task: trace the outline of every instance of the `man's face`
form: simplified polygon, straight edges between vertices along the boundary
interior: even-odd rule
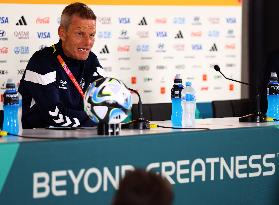
[[[65,27],[61,26],[59,28],[58,32],[59,36],[62,41],[62,47],[65,54],[67,56],[77,60],[85,60],[88,58],[89,54],[90,51],[93,46],[95,40],[96,28],[96,22],[95,20],[87,19],[83,19],[78,16],[74,15],[71,19],[70,23],[67,29]]]

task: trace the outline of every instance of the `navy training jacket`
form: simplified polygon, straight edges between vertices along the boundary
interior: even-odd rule
[[[19,91],[22,96],[22,122],[23,128],[39,128],[52,126],[59,127],[77,127],[79,126],[86,127],[95,125],[83,110],[83,100],[80,94],[58,61],[52,47],[47,47],[39,51],[35,52],[29,61],[19,85]],[[61,46],[61,40],[55,46],[58,54],[60,54],[82,88],[84,93],[90,84],[93,81],[101,77],[104,72],[96,56],[93,52],[90,52],[88,59],[84,61],[75,60],[65,56]]]

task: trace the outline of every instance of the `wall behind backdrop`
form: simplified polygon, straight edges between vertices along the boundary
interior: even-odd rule
[[[92,6],[92,2],[87,2],[97,15],[97,26],[96,41],[92,51],[98,56],[102,66],[107,71],[108,75],[122,80],[130,87],[139,91],[142,96],[144,103],[151,103],[170,102],[170,92],[175,74],[180,73],[184,81],[192,81],[194,87],[197,92],[197,102],[203,102],[218,100],[237,99],[241,98],[240,86],[224,79],[211,66],[218,63],[227,76],[236,79],[241,79],[241,64],[242,6],[240,0],[176,0],[169,2],[152,0],[147,2],[143,1],[121,2],[122,5],[117,5],[111,0],[97,0]],[[57,32],[60,20],[60,15],[66,4],[71,3],[66,1],[48,1],[43,3],[32,0],[22,2],[21,0],[3,0],[0,5],[0,84],[2,89],[7,78],[12,78],[15,82],[19,82],[29,59],[35,51],[55,43],[59,40]]]

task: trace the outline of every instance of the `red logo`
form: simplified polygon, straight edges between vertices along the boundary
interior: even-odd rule
[[[36,20],[36,24],[49,24],[50,20],[50,17],[39,18],[39,16]]]
[[[191,36],[194,37],[201,37],[202,36],[202,32],[200,31],[193,32],[195,31],[191,32]]]
[[[8,48],[7,47],[3,47],[1,48],[0,49],[0,54],[7,54],[8,52]]]
[[[118,46],[117,51],[122,52],[128,52],[130,50],[130,46],[128,45],[124,46]]]
[[[203,81],[207,81],[207,75],[205,74],[203,74],[202,79]]]
[[[158,24],[166,24],[167,23],[167,19],[165,18],[157,18],[159,19],[155,19],[155,23]]]
[[[136,84],[137,82],[137,78],[133,76],[132,78],[131,76],[131,84]]]
[[[234,50],[236,47],[234,43],[232,44],[227,44],[225,45],[225,49],[227,49]]]
[[[229,90],[232,91],[234,90],[234,85],[232,84],[229,85]]]
[[[166,91],[165,87],[161,87],[160,89],[160,93],[163,94],[167,93],[166,92]]]

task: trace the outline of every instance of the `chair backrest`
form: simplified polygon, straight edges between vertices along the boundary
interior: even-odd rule
[[[226,100],[224,101],[212,101],[213,115],[214,118],[231,117],[233,117],[233,112],[232,105],[230,100]]]
[[[0,129],[4,128],[3,127],[3,123],[4,111],[2,110],[0,110]]]
[[[148,120],[153,121],[157,121],[170,120],[171,116],[171,103],[159,103],[155,104],[144,104],[142,105],[143,117]],[[134,120],[138,118],[139,117],[138,110],[138,104],[133,104],[132,109],[132,119]]]
[[[255,104],[253,100],[247,99],[241,99],[237,100],[230,100],[216,101],[212,101],[213,115],[213,117],[217,118],[226,117],[238,117],[252,113],[255,109]]]

